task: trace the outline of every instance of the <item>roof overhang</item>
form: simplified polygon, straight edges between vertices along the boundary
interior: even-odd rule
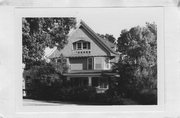
[[[119,77],[121,76],[117,73],[105,71],[97,72],[89,71],[91,72],[76,72],[68,73],[64,73],[63,76],[72,77],[103,77],[101,76],[110,77]]]
[[[112,55],[118,55],[118,53],[114,51],[104,43],[101,39],[101,37],[100,37],[88,26],[85,22],[81,20],[80,24],[82,24],[78,27],[82,26],[94,39],[96,39],[99,44],[103,46],[103,48],[109,52],[111,56]]]

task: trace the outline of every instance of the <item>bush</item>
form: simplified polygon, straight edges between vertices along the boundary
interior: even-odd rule
[[[147,105],[157,105],[157,90],[155,89],[144,89],[140,91],[136,99],[140,104]]]
[[[96,93],[96,89],[92,87],[84,86],[80,86],[82,87],[77,87],[71,88],[69,96],[70,95],[71,96],[71,100],[74,101],[86,102],[93,101],[94,98]]]
[[[52,85],[53,86],[41,85],[40,85],[36,84],[38,85],[36,89],[35,89],[33,93],[33,97],[36,99],[47,100],[56,100],[68,102],[72,102],[80,104],[94,104],[99,105],[97,104],[111,105],[122,104],[121,96],[119,95],[114,95],[108,94],[111,92],[101,93],[96,93],[96,89],[93,87],[84,86],[78,87],[64,87],[60,86],[60,87]]]
[[[31,83],[31,87],[32,89],[30,98],[39,99],[49,100],[52,99],[57,99],[58,97],[59,90],[63,82],[63,77],[61,77],[57,74],[51,74],[47,76],[43,76],[43,79],[42,77],[37,79],[33,79]]]

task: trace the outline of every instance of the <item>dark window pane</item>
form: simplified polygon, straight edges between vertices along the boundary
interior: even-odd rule
[[[78,47],[77,45],[78,50],[81,50],[81,43],[77,43]]]
[[[103,78],[101,78],[100,81],[99,86],[100,84],[100,88],[107,88],[108,86],[107,79]]]
[[[99,78],[97,77],[93,77],[92,80],[92,85],[93,87],[97,87],[99,83]]]
[[[84,42],[83,45],[83,49],[87,49],[87,42]]]
[[[90,49],[90,42],[88,42],[87,45],[88,45],[88,49]]]
[[[90,71],[93,67],[93,63],[92,58],[88,58],[88,68]]]

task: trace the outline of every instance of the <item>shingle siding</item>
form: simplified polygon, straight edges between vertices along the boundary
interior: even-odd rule
[[[102,45],[101,47],[100,44],[98,44],[96,40],[95,40],[82,29],[84,28],[80,28],[78,29],[70,36],[68,40],[69,40],[69,44],[72,50],[72,45],[73,45],[72,43],[77,41],[82,40],[90,42],[90,46],[91,44],[90,48],[91,52],[90,54],[94,56],[102,55],[103,56],[108,55],[108,51],[107,53],[104,49],[103,51]],[[73,55],[73,52],[70,53]]]
[[[117,56],[110,48],[111,46],[105,41],[105,42],[101,40],[104,40],[97,36],[95,32],[90,29],[85,23],[81,22],[79,26],[70,34],[68,40],[68,44],[60,51],[55,50],[53,55],[52,53],[50,58],[57,57],[58,57],[58,55],[62,54],[67,58],[69,58],[69,63],[71,70],[88,70],[89,65],[88,67],[87,59],[88,57],[92,57],[93,59],[92,70],[106,70],[111,68],[107,68],[106,58],[111,56],[111,58]],[[90,49],[78,49],[74,50],[73,45],[73,43],[77,42],[84,42],[82,41],[90,43]],[[82,48],[82,44],[84,43],[80,43]]]

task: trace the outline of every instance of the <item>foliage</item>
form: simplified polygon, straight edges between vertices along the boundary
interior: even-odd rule
[[[54,92],[52,94],[52,91],[55,91],[57,89],[59,89],[59,86],[63,85],[64,77],[63,78],[62,73],[66,71],[67,69],[66,61],[61,62],[57,61],[59,62],[55,62],[47,63],[45,62],[38,65],[30,66],[32,67],[28,70],[24,70],[24,76],[26,80],[26,76],[28,76],[32,79],[31,80],[30,86],[31,85],[30,89],[31,89],[33,93],[31,95],[34,97],[41,97],[48,98],[48,96],[54,96]],[[65,59],[61,54],[60,58],[61,56],[60,60],[65,60]],[[59,69],[58,66],[61,66]],[[48,94],[50,95],[47,95]]]
[[[104,34],[106,35],[101,34],[97,34],[99,33],[96,34],[105,40],[108,40],[109,42],[114,43],[116,39],[115,39],[113,35],[109,34]]]
[[[68,67],[66,58],[61,54],[58,58],[56,58],[52,59],[50,63],[54,68],[57,73],[61,74],[65,72],[67,72],[69,67]]]
[[[70,100],[73,101],[84,102],[88,102],[92,101],[96,93],[96,89],[94,87],[84,86],[78,86],[80,87],[76,86],[78,87],[73,87],[70,89],[70,93],[69,94],[71,98]]]
[[[129,30],[122,30],[120,37],[118,39],[118,45],[117,43],[118,51],[121,52],[121,53],[119,61],[114,68],[114,69],[118,70],[118,71],[120,75],[118,90],[121,91],[118,93],[124,94],[127,96],[137,96],[137,93],[144,90],[145,89],[149,89],[154,90],[152,89],[157,89],[157,27],[155,23],[152,24],[147,22],[145,27],[139,27],[141,26],[134,27]]]
[[[70,87],[65,87],[59,83],[59,86],[56,86],[52,84],[51,86],[43,85],[45,84],[39,84],[38,86],[38,90],[37,88],[35,92],[34,90],[33,98],[35,99],[50,100],[57,100],[57,101],[73,103],[78,104],[83,104],[100,105],[114,105],[123,104],[123,102],[121,98],[121,96],[110,96],[110,94],[108,93],[96,93],[96,89],[93,87],[86,86],[82,86],[78,87],[79,86],[74,87],[68,86]]]
[[[22,18],[22,38],[23,50],[23,54],[22,59],[23,57],[23,63],[27,64],[26,65],[26,68],[30,68],[30,66],[37,62],[41,61],[44,55],[44,51],[46,47],[54,48],[52,47],[56,46],[58,49],[62,49],[67,42],[67,34],[68,34],[70,29],[74,27],[76,23],[75,18],[45,18],[41,17],[43,18]]]
[[[140,103],[138,104],[149,105],[156,105],[157,103],[157,89],[143,89],[142,91],[138,92],[134,99]]]

